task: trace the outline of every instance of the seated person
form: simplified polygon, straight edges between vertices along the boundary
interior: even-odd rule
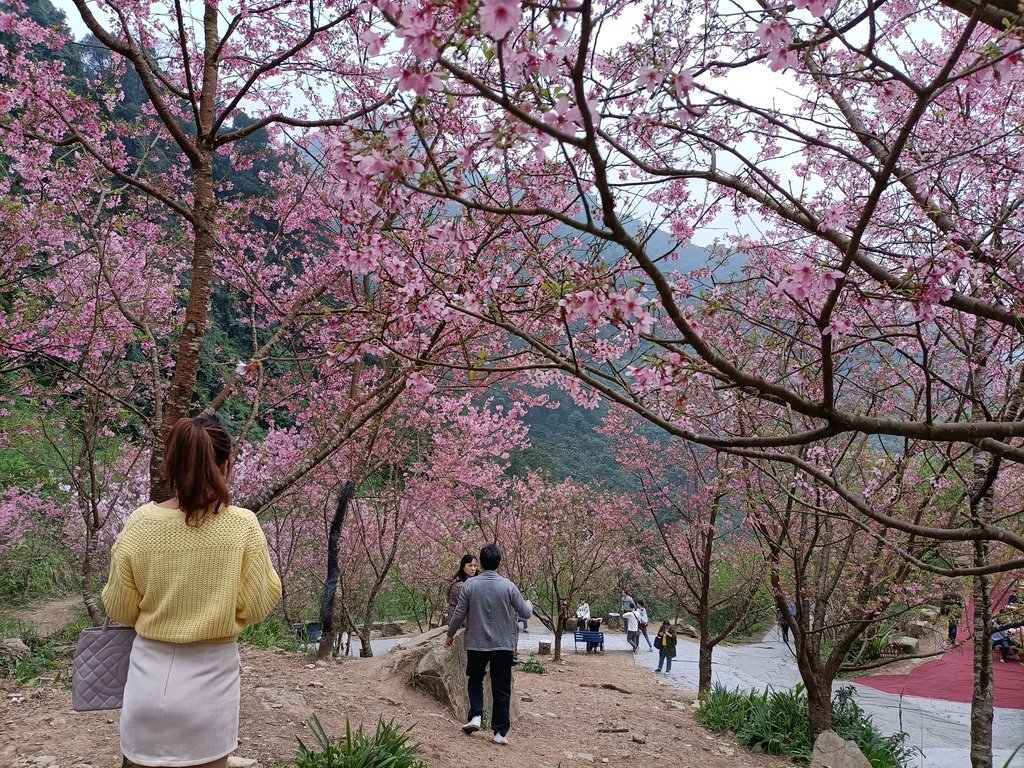
[[[1008,630],[998,629],[998,624],[994,618],[991,623],[993,630],[990,637],[993,650],[998,647],[1000,650],[1000,662],[1005,662],[1008,658],[1011,647],[1016,647],[1017,643],[1011,638]]]

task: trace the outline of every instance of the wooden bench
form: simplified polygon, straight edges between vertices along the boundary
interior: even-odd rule
[[[578,654],[578,643],[585,643],[587,652],[599,650],[603,653],[604,649],[604,633],[599,631],[574,631],[574,649]]]

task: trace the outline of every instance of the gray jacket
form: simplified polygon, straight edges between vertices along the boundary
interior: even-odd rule
[[[449,620],[448,636],[452,637],[461,626],[466,625],[465,646],[467,650],[482,651],[515,650],[517,646],[517,614],[526,618],[532,617],[532,609],[525,601],[519,589],[509,580],[492,571],[484,571],[463,584],[456,608]]]

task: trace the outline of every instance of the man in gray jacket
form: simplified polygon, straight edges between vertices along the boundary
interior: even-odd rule
[[[449,621],[446,645],[451,646],[457,630],[465,624],[465,646],[467,653],[468,696],[470,704],[469,721],[461,728],[468,735],[480,730],[484,703],[483,679],[489,663],[493,704],[492,722],[493,743],[508,745],[507,734],[510,727],[510,709],[512,664],[517,644],[516,616],[532,617],[532,602],[523,598],[519,588],[496,572],[503,556],[496,544],[488,544],[481,549],[479,559],[482,572],[464,583],[455,609]]]

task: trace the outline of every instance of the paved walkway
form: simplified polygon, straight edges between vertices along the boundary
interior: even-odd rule
[[[895,695],[855,684],[858,704],[870,714],[884,733],[908,732],[910,743],[924,751],[915,764],[921,768],[964,768],[969,765],[969,704]],[[713,679],[728,687],[745,689],[790,688],[801,680],[791,651],[781,640],[776,628],[759,644],[717,647],[713,660]],[[1007,762],[1016,747],[1024,741],[1024,710],[996,709],[993,727],[993,754],[997,768],[1024,768],[1024,748],[1011,762]],[[665,683],[685,691],[696,691],[698,680],[698,645],[692,642],[680,640],[671,676],[657,675]],[[519,637],[520,654],[537,651],[537,641],[554,639],[538,627]],[[657,665],[658,653],[649,651],[641,637],[641,646],[634,658],[636,664],[652,674]],[[630,650],[623,632],[606,632],[606,650]],[[572,635],[567,633],[563,638],[564,652],[573,653]],[[836,687],[851,684],[841,680]]]

